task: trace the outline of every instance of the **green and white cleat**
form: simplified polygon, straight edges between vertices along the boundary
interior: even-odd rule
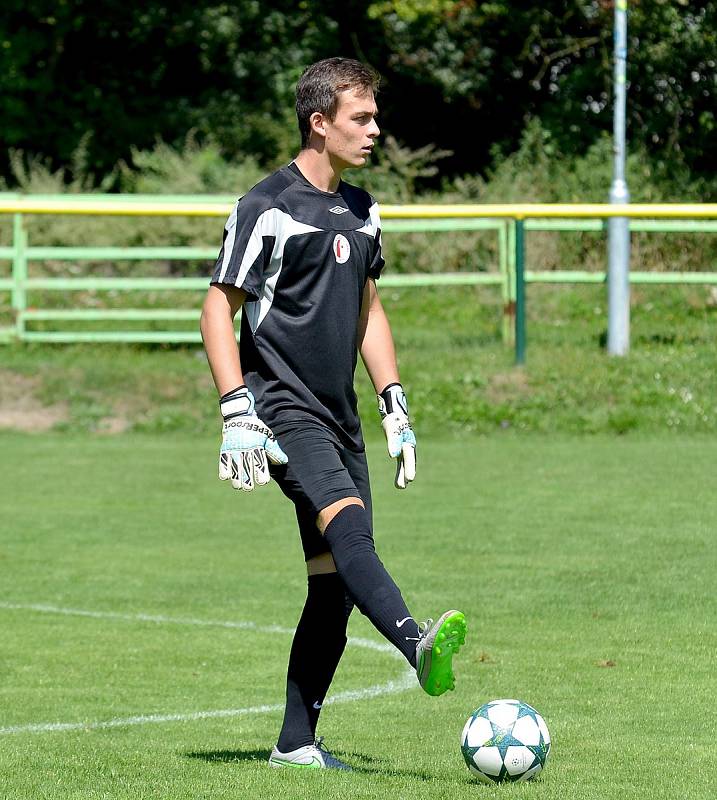
[[[465,642],[466,624],[464,614],[455,610],[446,611],[435,623],[430,619],[419,626],[421,636],[416,647],[416,673],[421,686],[429,695],[438,696],[455,687],[455,679],[452,666],[453,657]]]
[[[277,768],[287,767],[305,769],[317,769],[330,768],[351,771],[351,767],[333,756],[323,744],[323,737],[319,737],[314,744],[301,747],[283,754],[275,745],[268,760],[269,766]]]

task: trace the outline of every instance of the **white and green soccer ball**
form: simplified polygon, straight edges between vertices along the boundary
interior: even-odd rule
[[[503,699],[489,702],[476,709],[466,723],[461,736],[461,749],[468,768],[473,775],[484,783],[493,783],[527,781],[537,776],[544,769],[551,747],[549,731],[541,715],[530,705],[514,699]]]

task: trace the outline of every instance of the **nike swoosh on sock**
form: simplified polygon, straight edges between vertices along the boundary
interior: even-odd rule
[[[396,626],[397,628],[401,628],[408,620],[412,620],[413,618],[409,616],[400,621],[396,620]]]

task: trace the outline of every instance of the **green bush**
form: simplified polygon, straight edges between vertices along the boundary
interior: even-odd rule
[[[263,178],[265,174],[254,158],[249,156],[238,162],[229,162],[222,154],[218,145],[211,140],[199,143],[192,132],[186,138],[182,149],[178,150],[159,140],[152,150],[132,150],[132,168],[123,162],[119,166],[121,192],[142,194],[189,195],[215,194],[219,195],[240,196]]]

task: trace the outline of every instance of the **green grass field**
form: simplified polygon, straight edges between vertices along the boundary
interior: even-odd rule
[[[717,443],[713,438],[661,436],[601,437],[469,436],[446,443],[420,439],[419,481],[404,494],[392,488],[392,469],[379,444],[370,444],[379,550],[417,617],[435,615],[451,605],[466,611],[470,637],[457,663],[458,689],[442,699],[429,698],[405,681],[407,668],[386,649],[366,646],[381,639],[358,614],[351,621],[352,646],[348,648],[319,728],[330,748],[357,768],[353,774],[273,772],[264,763],[279,728],[290,634],[303,602],[305,576],[290,507],[274,486],[243,497],[215,479],[215,437],[162,436],[2,435],[0,439],[0,797],[5,798],[329,798],[649,798],[708,798],[717,792],[715,720],[717,625],[714,477]],[[486,787],[474,782],[462,762],[458,740],[465,718],[478,704],[499,697],[518,697],[535,706],[545,717],[555,743],[548,768],[536,782],[522,786]]]

